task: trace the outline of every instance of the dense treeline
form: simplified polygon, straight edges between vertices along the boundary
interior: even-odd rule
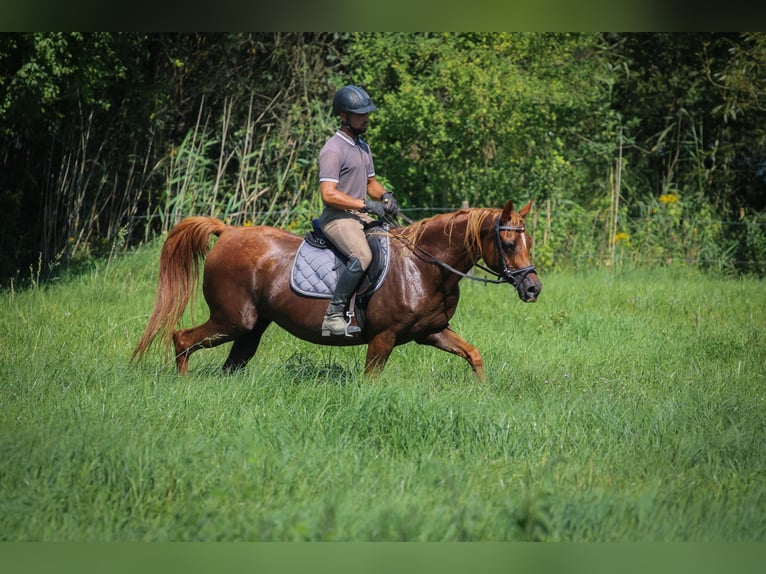
[[[507,199],[536,198],[536,261],[543,266],[615,263],[623,259],[641,263],[678,261],[763,274],[766,270],[766,35],[761,33],[619,34],[372,33],[366,34],[253,33],[249,34],[17,33],[0,35],[0,224],[0,277],[4,279],[63,260],[84,259],[147,240],[189,213],[213,214],[241,224],[264,222],[298,228],[319,211],[315,158],[320,146],[336,125],[328,109],[334,89],[349,81],[365,86],[379,105],[369,134],[379,173],[406,209],[456,209],[464,200],[473,205],[499,205]]]

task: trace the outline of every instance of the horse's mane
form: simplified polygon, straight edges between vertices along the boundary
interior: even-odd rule
[[[456,224],[466,219],[465,226],[464,246],[468,252],[476,255],[480,254],[481,232],[482,227],[487,217],[497,215],[497,210],[490,208],[469,208],[449,213],[436,215],[416,222],[398,230],[401,235],[410,242],[419,246],[427,230],[441,228],[445,237],[451,242]]]

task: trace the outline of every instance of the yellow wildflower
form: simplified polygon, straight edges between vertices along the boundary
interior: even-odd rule
[[[659,197],[659,201],[664,204],[670,204],[677,203],[680,199],[677,194],[670,192],[672,193],[663,194]]]

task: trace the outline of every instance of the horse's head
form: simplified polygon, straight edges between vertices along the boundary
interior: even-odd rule
[[[509,200],[505,206],[500,216],[494,221],[493,246],[488,249],[483,249],[483,257],[488,266],[500,276],[515,287],[521,299],[526,302],[535,302],[542,289],[541,283],[530,260],[530,251],[532,244],[532,239],[526,231],[525,218],[531,209],[533,200],[529,201],[518,213],[514,211],[513,201]]]

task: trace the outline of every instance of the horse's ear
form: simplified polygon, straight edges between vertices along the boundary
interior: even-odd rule
[[[509,200],[504,207],[501,218],[502,221],[506,221],[510,220],[514,210],[514,205],[512,200]]]
[[[530,199],[528,203],[519,211],[519,215],[523,218],[525,218],[530,211],[534,202],[534,199]]]

